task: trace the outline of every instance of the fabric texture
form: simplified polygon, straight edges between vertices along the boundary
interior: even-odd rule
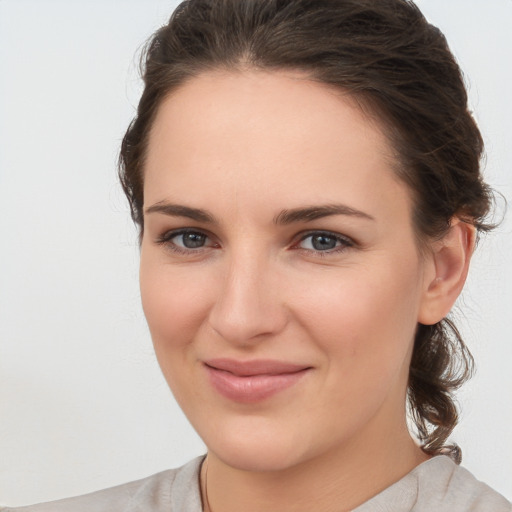
[[[498,493],[478,480],[468,471],[458,466],[448,456],[440,455],[421,464],[400,480],[351,512],[512,512],[512,504]],[[202,512],[199,481],[199,470],[204,457],[198,457],[180,468],[162,472],[144,479],[78,497],[19,508],[0,508],[0,512]],[[342,503],[339,510],[344,510]]]

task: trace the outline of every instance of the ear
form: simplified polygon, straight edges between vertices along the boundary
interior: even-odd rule
[[[448,232],[442,239],[433,243],[430,254],[425,257],[429,259],[425,268],[425,279],[423,296],[419,311],[418,322],[427,325],[435,324],[447,316],[460,293],[465,283],[469,267],[469,263],[475,246],[475,228],[470,224],[464,222],[457,218],[453,218]]]

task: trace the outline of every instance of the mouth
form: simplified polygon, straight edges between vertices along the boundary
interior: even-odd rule
[[[241,403],[254,403],[262,401],[297,384],[312,368],[308,366],[273,360],[263,360],[241,361],[229,359],[212,359],[204,362],[204,366],[207,372],[212,387],[219,393],[230,400]]]

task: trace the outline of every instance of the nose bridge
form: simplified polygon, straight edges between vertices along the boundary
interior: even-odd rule
[[[274,281],[278,273],[275,261],[252,244],[232,251],[227,258],[224,272],[219,277],[220,286],[216,301],[210,313],[210,323],[213,329],[223,338],[229,342],[243,344],[259,338],[264,335],[275,334],[281,330],[286,322],[286,316],[283,299],[279,291],[281,288]]]

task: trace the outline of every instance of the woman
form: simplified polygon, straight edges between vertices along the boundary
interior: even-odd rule
[[[445,443],[458,418],[451,394],[471,373],[471,358],[456,329],[446,317],[463,286],[478,232],[487,230],[491,196],[479,173],[482,139],[469,112],[460,72],[440,32],[425,21],[412,3],[401,0],[277,1],[193,0],[182,5],[148,45],[144,90],[136,118],[128,130],[121,149],[121,180],[141,235],[141,286],[143,305],[161,368],[178,402],[208,447],[208,456],[148,479],[84,497],[32,507],[25,510],[295,510],[510,510],[510,503],[458,466],[461,450]],[[413,439],[407,426],[407,404],[413,421]]]

